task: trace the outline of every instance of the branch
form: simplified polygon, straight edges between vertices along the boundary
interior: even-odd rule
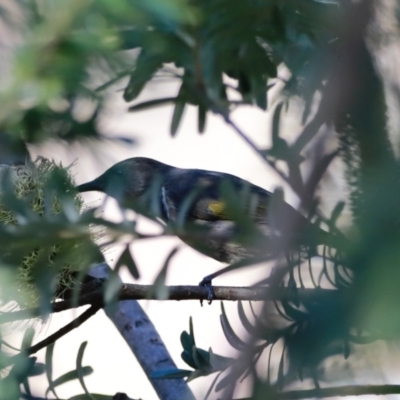
[[[94,315],[102,308],[98,306],[92,306],[78,317],[57,331],[40,342],[22,351],[21,353],[9,358],[2,363],[2,368],[14,364],[21,355],[30,355],[35,353],[53,343],[74,329],[78,327]]]
[[[205,287],[195,286],[166,286],[169,294],[167,298],[158,298],[152,285],[127,284],[123,284],[120,291],[119,298],[120,301],[129,300],[173,300],[177,301],[184,300],[207,300],[208,293]],[[257,287],[242,287],[214,286],[215,300],[226,301],[290,301],[293,297],[293,290],[285,288]],[[320,289],[322,288],[310,289],[298,288],[296,295],[301,302],[322,301],[331,302],[344,300],[346,296],[343,290],[339,291],[330,289]],[[100,307],[104,307],[103,294],[102,289],[97,291],[81,295],[77,303],[70,300],[54,302],[50,312],[55,313],[61,312],[78,306],[91,305]],[[40,308],[7,312],[0,315],[0,324],[12,322],[36,317],[40,317]]]
[[[400,394],[400,385],[367,385],[365,386],[347,386],[327,388],[306,390],[297,390],[278,393],[270,393],[269,398],[275,400],[291,400],[313,398],[339,397],[346,396],[373,395],[381,395]],[[243,398],[237,400],[250,400],[253,398]]]
[[[125,340],[141,366],[157,394],[160,400],[174,400],[178,399],[187,400],[194,400],[194,397],[186,382],[182,379],[166,380],[152,379],[151,374],[158,369],[175,369],[177,368],[173,360],[155,327],[142,308],[138,301],[122,301],[115,306],[105,309],[107,315]],[[96,265],[90,272],[90,275],[96,278],[105,279],[108,277],[110,269],[106,263]],[[96,292],[98,304],[103,304],[103,294],[101,290]],[[125,287],[132,285],[122,285],[122,293]],[[126,299],[120,297],[121,301]]]

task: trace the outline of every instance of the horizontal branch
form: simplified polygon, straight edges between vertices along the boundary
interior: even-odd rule
[[[294,296],[293,289],[281,288],[259,287],[237,287],[213,286],[216,301],[291,301],[294,297],[301,302],[308,302],[312,301],[325,302],[330,302],[344,299],[343,291],[317,288],[311,289],[298,288]],[[167,298],[159,298],[152,285],[127,284],[123,284],[120,291],[119,300],[173,300],[177,301],[184,300],[207,300],[208,293],[205,287],[198,286],[166,286],[169,294]],[[81,295],[77,304],[70,300],[60,301],[53,303],[51,312],[55,313],[64,311],[79,306],[89,305],[104,306],[103,294],[103,290],[97,290],[93,292]],[[0,324],[38,317],[40,317],[40,308],[21,310],[13,312],[7,312],[0,315]]]
[[[336,387],[305,390],[298,390],[276,393],[271,393],[269,396],[270,399],[279,400],[295,400],[313,398],[319,398],[338,397],[349,396],[372,395],[381,395],[400,394],[400,385],[366,385],[364,386],[360,385]],[[243,398],[237,400],[250,400],[253,398]]]

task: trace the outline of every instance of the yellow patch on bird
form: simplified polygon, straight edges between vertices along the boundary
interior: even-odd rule
[[[208,204],[208,208],[211,210],[214,215],[219,216],[223,216],[225,211],[226,206],[224,202],[222,201],[213,201]]]

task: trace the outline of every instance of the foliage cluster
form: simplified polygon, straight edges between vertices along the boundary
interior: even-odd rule
[[[223,0],[111,0],[20,1],[17,16],[5,8],[1,12],[9,30],[18,32],[24,40],[15,49],[11,76],[1,85],[0,129],[16,140],[33,143],[54,139],[67,140],[104,139],[96,123],[106,95],[118,82],[127,82],[122,96],[128,102],[136,101],[148,81],[166,77],[181,83],[176,97],[157,98],[128,105],[132,113],[173,102],[174,110],[170,126],[171,135],[176,135],[185,109],[189,104],[198,108],[198,133],[205,132],[207,113],[219,114],[245,142],[290,185],[300,199],[300,211],[317,227],[323,228],[332,240],[337,240],[334,246],[317,246],[310,231],[295,249],[284,235],[275,239],[276,251],[263,258],[245,260],[229,267],[236,270],[264,260],[274,263],[273,272],[262,281],[273,294],[285,289],[285,296],[273,303],[272,307],[286,322],[283,326],[267,322],[272,302],[267,301],[252,323],[239,302],[238,315],[249,336],[246,342],[234,332],[224,311],[221,315],[221,323],[228,342],[241,354],[233,360],[196,347],[192,328],[182,334],[183,358],[192,370],[154,371],[154,378],[199,377],[221,371],[210,390],[222,391],[224,398],[233,398],[236,385],[246,376],[253,376],[253,400],[268,393],[279,398],[290,385],[312,382],[316,389],[329,374],[324,361],[339,354],[350,358],[354,344],[367,344],[378,339],[395,340],[400,336],[399,292],[399,247],[400,214],[398,204],[400,189],[398,152],[390,139],[387,120],[387,102],[384,92],[385,77],[377,72],[369,45],[368,28],[380,3],[365,0],[360,2],[303,0],[245,0],[238,2]],[[0,221],[1,279],[11,287],[22,260],[7,259],[7,245],[17,246],[20,259],[38,248],[42,249],[35,262],[38,268],[32,277],[42,317],[50,312],[55,293],[54,277],[76,257],[69,251],[78,244],[82,255],[77,282],[81,281],[90,264],[101,261],[102,246],[93,242],[88,227],[97,226],[107,229],[110,245],[122,239],[138,240],[149,237],[137,231],[135,222],[126,218],[122,223],[113,223],[97,215],[95,209],[79,212],[80,202],[71,197],[71,182],[60,169],[56,169],[41,188],[44,208],[40,219],[32,210],[32,204],[14,194],[7,179],[3,180],[2,193],[8,209],[7,220],[19,221],[17,225]],[[27,377],[46,371],[51,391],[59,384],[78,377],[89,399],[82,377],[92,371],[82,366],[83,346],[78,354],[77,369],[54,381],[51,375],[52,346],[47,349],[46,366],[38,365],[26,350],[32,343],[32,333],[28,330],[18,355],[10,356],[3,340],[0,362],[4,368],[13,365],[6,378],[1,380],[0,399],[11,399],[32,396]],[[280,79],[279,72],[283,65],[290,71],[290,78],[284,81],[280,103],[275,109],[271,130],[272,146],[268,149],[258,149],[230,118],[231,111],[248,104],[268,111],[267,93]],[[346,178],[350,193],[348,202],[354,216],[347,232],[341,233],[336,225],[345,203],[339,202],[327,218],[318,210],[317,187],[333,159],[339,155],[347,166]],[[294,97],[302,99],[304,128],[292,143],[281,136],[280,123],[284,109]],[[302,176],[305,152],[329,127],[337,132],[337,149],[309,160],[310,172],[307,179]],[[127,246],[105,286],[105,302],[116,302],[120,286],[118,271],[120,266],[127,265],[135,278],[140,272]],[[265,350],[271,352],[275,345],[283,347],[278,366],[268,365],[267,376],[259,375],[256,366]],[[248,234],[249,218],[232,202],[237,224]],[[270,212],[279,216],[282,191],[276,190],[272,197]],[[155,291],[164,295],[163,281],[174,249],[156,281]],[[162,226],[162,235],[182,234],[182,226]],[[83,118],[78,109],[89,99],[92,113]],[[55,242],[58,253],[50,270],[46,260],[54,253]],[[59,210],[52,214],[54,192],[59,200]],[[314,291],[309,297],[303,295],[305,286]],[[327,286],[334,292],[334,298],[325,294]],[[107,78],[97,87],[98,76]],[[71,295],[77,302],[79,289]],[[310,112],[319,98],[315,113]]]

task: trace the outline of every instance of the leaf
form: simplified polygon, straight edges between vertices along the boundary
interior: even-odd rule
[[[183,113],[185,109],[186,103],[183,99],[178,98],[175,103],[175,106],[172,118],[170,130],[171,135],[173,138],[176,134],[180,124]]]
[[[178,98],[176,97],[168,97],[164,98],[158,99],[142,102],[134,105],[128,108],[128,111],[133,112],[145,110],[167,104],[176,102]]]
[[[210,347],[209,352],[209,362],[211,366],[213,371],[218,371],[223,370],[231,366],[234,361],[236,361],[232,358],[228,357],[226,357],[213,353],[212,349]]]
[[[209,353],[202,349],[197,348],[193,346],[192,353],[192,357],[195,363],[197,369],[206,371],[210,371],[209,354]]]
[[[9,376],[13,378],[16,382],[21,383],[26,380],[32,370],[32,369],[36,362],[37,358],[36,357],[24,358],[26,357],[22,357],[17,360],[10,372]]]
[[[25,331],[21,346],[21,351],[28,349],[32,344],[35,332],[35,330],[31,327],[30,327]]]
[[[341,213],[342,213],[345,206],[345,202],[343,201],[339,201],[336,205],[334,209],[331,214],[331,216],[329,222],[330,226],[334,226]]]
[[[165,283],[168,270],[170,263],[172,259],[176,254],[180,248],[179,246],[175,246],[170,252],[167,257],[161,270],[154,281],[152,290],[150,291],[149,295],[155,294],[158,300],[163,300],[168,299],[169,294],[168,289]]]
[[[194,369],[198,368],[197,367],[192,355],[192,352],[187,350],[185,350],[181,353],[181,357],[184,362],[188,365]]]
[[[46,350],[45,359],[46,375],[49,385],[48,390],[46,390],[46,396],[48,391],[51,391],[57,399],[59,398],[56,393],[54,389],[55,388],[52,388],[53,381],[52,380],[52,375],[53,371],[52,364],[53,355],[55,343],[53,343],[48,346],[47,346]]]
[[[293,307],[286,301],[281,301],[281,303],[287,316],[291,319],[297,322],[301,322],[305,321],[308,317],[308,314],[303,312],[298,309]]]
[[[66,383],[74,380],[79,379],[78,372],[77,370],[71,370],[53,381],[52,386],[47,389],[46,394],[47,396],[48,391],[53,389],[56,387]],[[82,368],[82,375],[87,376],[94,372],[93,371],[92,367],[88,366],[86,366]]]
[[[135,69],[132,73],[128,84],[124,92],[124,100],[128,102],[134,100],[141,92],[146,83],[151,80],[154,73],[162,66],[163,60],[163,56],[158,54],[152,54],[143,50],[142,51],[137,60]]]
[[[244,309],[242,301],[239,301],[238,304],[238,314],[241,322],[244,328],[252,335],[256,334],[257,331],[255,327],[251,324],[244,311]]]
[[[226,315],[223,303],[221,301],[221,307],[222,313],[220,316],[221,323],[223,330],[224,334],[231,346],[240,351],[242,351],[246,349],[246,344],[236,335],[231,326]]]
[[[117,267],[118,271],[121,266],[126,266],[133,277],[135,279],[139,279],[140,277],[139,271],[133,258],[130,249],[129,244],[127,244],[124,251],[121,254],[116,264],[116,269]]]
[[[164,370],[158,370],[154,371],[150,374],[150,378],[153,379],[179,379],[188,377],[193,371],[189,370],[179,369],[166,369]]]
[[[45,364],[41,363],[35,363],[30,371],[28,376],[31,377],[38,376],[44,373],[45,371]]]
[[[278,372],[277,384],[278,390],[282,390],[284,386],[284,360],[285,352],[285,348],[284,346],[281,357],[279,365]]]
[[[99,394],[95,393],[91,393],[89,397],[87,394],[81,394],[70,397],[69,400],[113,400],[115,397],[115,395],[112,396],[108,395]]]
[[[191,351],[192,347],[195,346],[194,340],[193,339],[191,335],[190,335],[185,331],[184,330],[181,334],[181,343],[184,349],[190,351]]]
[[[200,104],[198,107],[198,132],[200,133],[204,133],[206,122],[207,112],[207,108]]]
[[[83,341],[78,351],[78,353],[76,361],[76,365],[77,369],[76,368],[78,378],[81,385],[86,394],[92,399],[94,400],[94,399],[90,394],[86,387],[84,380],[85,372],[83,366],[82,368],[82,363],[84,352],[86,348],[88,341]],[[94,371],[92,371],[88,373],[92,373]]]

